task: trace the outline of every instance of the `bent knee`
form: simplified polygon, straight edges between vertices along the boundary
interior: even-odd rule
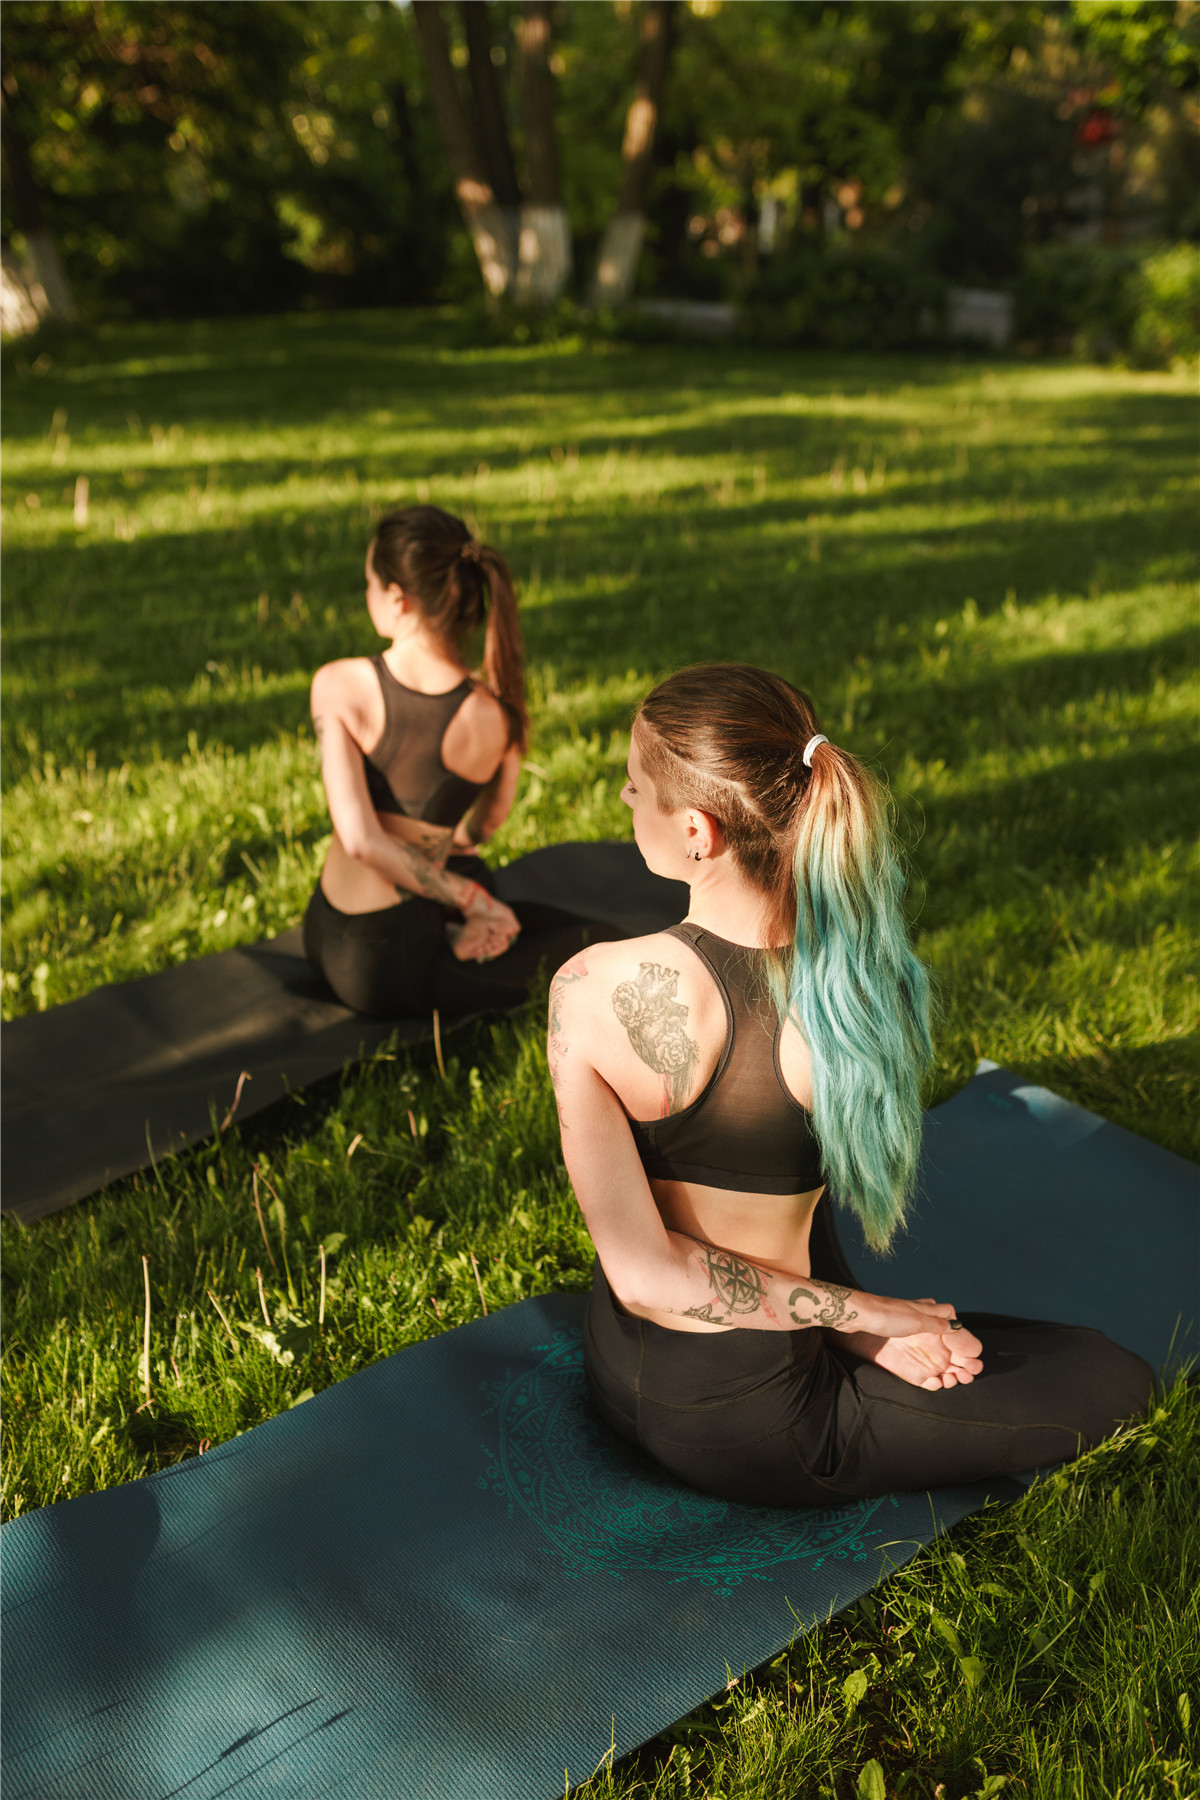
[[[1145,1414],[1154,1390],[1155,1378],[1152,1368],[1142,1357],[1114,1342],[1099,1330],[1088,1330],[1080,1334],[1085,1341],[1083,1384],[1089,1399],[1093,1422],[1088,1435],[1091,1442],[1098,1442],[1121,1424]]]

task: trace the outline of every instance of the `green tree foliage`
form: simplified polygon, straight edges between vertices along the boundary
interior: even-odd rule
[[[194,0],[16,0],[3,11],[5,105],[25,144],[51,229],[57,237],[77,292],[97,310],[156,314],[278,310],[298,303],[413,299],[438,286],[444,238],[427,226],[446,186],[415,88],[415,63],[402,19],[381,5]]]
[[[781,6],[754,0],[705,8],[683,39],[665,128],[675,153],[672,174],[664,181],[659,222],[662,265],[694,286],[705,266],[725,261],[750,272],[757,266],[762,202],[774,202],[793,233],[821,233],[831,204],[857,228],[870,215],[890,215],[905,195],[904,173],[930,110],[951,100],[950,72],[964,40],[968,7],[954,3]],[[684,233],[669,230],[682,199]]]
[[[421,77],[419,57],[406,20],[393,6],[373,0],[307,0],[291,7],[303,31],[303,52],[293,69],[284,114],[304,157],[293,156],[281,208],[289,226],[288,254],[315,277],[305,290],[323,304],[397,303],[439,297],[449,277],[450,241],[447,228],[453,213],[451,185]]]
[[[1200,81],[1200,6],[1193,0],[1178,5],[1174,0],[1071,0],[1072,27],[1082,43],[1104,62],[1107,79],[1106,99],[1127,117],[1140,118],[1167,101],[1194,94]]]
[[[958,104],[929,122],[914,169],[914,188],[927,210],[929,259],[951,278],[992,284],[1011,280],[1029,247],[1069,237],[1115,242],[1153,230],[1174,237],[1200,224],[1195,196],[1200,184],[1196,97],[1200,81],[1197,32],[1200,10],[1191,0],[1091,0],[1065,8],[1032,0],[971,8],[957,69]]]

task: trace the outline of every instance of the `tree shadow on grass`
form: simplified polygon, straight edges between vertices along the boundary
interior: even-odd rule
[[[401,371],[412,383],[439,389],[453,379],[482,392],[556,381],[570,388],[612,390],[614,373],[636,369],[639,387],[750,385],[757,377],[768,384],[785,366],[820,388],[833,380],[848,397],[871,394],[901,378],[913,386],[943,387],[978,375],[984,364],[941,354],[898,358],[705,343],[660,343],[648,348],[615,340],[586,341],[576,338],[532,347],[473,344],[453,311],[369,310],[321,317],[297,314],[236,320],[125,324],[79,332],[56,347],[49,372],[29,370],[21,345],[10,346],[4,358],[11,404],[51,392],[62,382],[80,390],[124,394],[129,385],[154,386],[186,403],[224,392],[222,377],[247,407],[260,387],[303,414],[328,387],[344,393],[347,376],[357,377],[378,394]],[[278,395],[280,369],[292,373]]]
[[[1187,395],[1128,392],[1114,398],[1029,393],[1042,370],[931,357],[853,357],[754,346],[574,344],[512,349],[463,349],[452,323],[427,314],[365,313],[313,323],[297,316],[217,326],[123,327],[63,346],[48,376],[18,373],[19,357],[10,357],[6,402],[10,435],[44,433],[52,409],[61,403],[83,421],[111,422],[124,437],[129,409],[137,408],[135,432],[153,421],[220,428],[230,420],[260,420],[292,428],[360,415],[368,419],[411,396],[458,402],[452,410],[466,436],[494,410],[508,423],[537,424],[540,414],[552,432],[572,431],[571,407],[586,405],[588,417],[574,421],[573,443],[603,448],[653,408],[685,414],[706,403],[721,406],[762,391],[859,408],[859,421],[841,416],[829,420],[830,432],[851,438],[863,423],[884,431],[895,427],[898,402],[910,393],[915,401],[973,384],[979,410],[1012,407],[1014,429],[1064,405],[1101,432],[1159,415]],[[751,437],[760,449],[793,442],[799,420],[745,413],[727,421],[722,431]],[[943,423],[953,442],[963,422],[948,414]],[[595,430],[596,409],[611,419],[611,429]]]
[[[926,797],[922,802],[922,830],[914,859],[927,889],[919,923],[925,933],[968,922],[983,908],[994,908],[1015,895],[1027,904],[1032,893],[1052,889],[1070,918],[1072,888],[1081,893],[1100,868],[1113,868],[1132,853],[1151,851],[1156,855],[1189,842],[1185,823],[1194,786],[1194,752],[1183,731],[1178,747],[1074,760],[1053,769],[997,782],[976,794]],[[1118,893],[1113,892],[1110,927],[1102,931],[1091,921],[1088,936],[1135,945],[1148,935],[1144,900],[1122,910]]]
[[[732,473],[749,480],[757,457],[802,479],[826,476],[837,459],[843,471],[821,500],[822,510],[838,514],[931,499],[930,486],[970,495],[1013,491],[1013,472],[1025,470],[1037,493],[1091,491],[1098,475],[1108,475],[1118,492],[1143,480],[1159,485],[1170,462],[1185,480],[1190,471],[1194,422],[1190,396],[1158,393],[1041,401],[986,437],[974,436],[952,412],[925,424],[919,445],[907,443],[907,427],[889,411],[873,422],[861,413],[722,410],[724,389],[710,399],[712,418],[696,422],[697,397],[689,392],[639,381],[636,395],[614,394],[612,423],[595,425],[596,393],[555,391],[560,411],[547,410],[547,397],[503,393],[503,417],[493,423],[468,406],[451,433],[441,429],[427,408],[408,418],[384,408],[375,421],[326,413],[313,421],[333,431],[335,441],[280,451],[279,432],[299,429],[295,421],[273,419],[264,437],[243,439],[234,456],[210,446],[194,458],[164,457],[141,436],[108,438],[91,446],[85,432],[72,443],[71,468],[117,455],[118,466],[88,468],[93,504],[147,505],[157,499],[211,496],[209,483],[233,497],[254,489],[279,489],[281,508],[300,501],[286,492],[289,481],[460,482],[485,455],[489,475],[500,476],[527,467],[546,471],[565,489],[603,473],[588,466],[616,452],[619,459],[662,457],[700,465],[692,485],[697,490]],[[851,464],[887,451],[890,474],[878,493],[850,493]],[[52,504],[65,476],[51,461],[49,441],[43,463],[12,479]],[[441,406],[453,416],[454,370],[436,387]],[[546,468],[541,457],[561,451],[564,438],[571,444],[572,465]],[[347,431],[364,433],[369,441],[349,451],[336,443]],[[973,460],[969,470],[949,460],[962,444]],[[660,411],[645,417],[647,397],[659,396]],[[588,407],[586,419],[570,416],[572,400]],[[783,388],[789,397],[803,394],[802,384]],[[522,413],[530,418],[514,437]]]
[[[821,563],[810,561],[808,527],[787,502],[765,502],[699,514],[678,509],[579,508],[546,540],[518,519],[505,545],[520,569],[541,560],[554,587],[535,592],[524,614],[530,665],[551,665],[556,683],[593,685],[690,661],[729,658],[777,665],[817,693],[839,693],[856,656],[912,656],[903,634],[919,637],[970,594],[985,617],[1010,589],[1083,591],[1100,564],[1107,589],[1135,584],[1168,546],[1189,560],[1190,516],[1180,504],[1110,522],[1040,518],[1009,525],[997,519],[946,529],[825,532]],[[282,526],[161,534],[153,543],[154,578],[134,546],[89,543],[84,565],[55,545],[18,551],[7,590],[10,699],[4,722],[9,782],[47,749],[64,761],[91,751],[101,765],[116,764],[155,745],[165,757],[181,756],[191,735],[242,750],[305,721],[307,679],[322,661],[378,647],[356,593],[365,520],[357,503],[310,511],[311,541]],[[123,623],[112,597],[163,582],[162,603]],[[246,566],[249,558],[266,568],[273,534],[280,564],[269,578]],[[258,595],[265,579],[280,597],[262,615]],[[286,571],[298,549],[310,567]],[[280,598],[295,581],[299,602]]]
[[[905,732],[906,747],[917,757],[962,761],[965,724],[979,722],[974,737],[993,749],[1047,742],[1046,712],[1080,701],[1113,694],[1131,698],[1152,692],[1158,683],[1193,665],[1200,645],[1200,633],[1195,627],[1168,629],[1137,645],[1053,650],[1014,656],[1012,661],[980,655],[972,645],[962,644],[933,680],[925,673],[892,668],[869,689],[874,706],[871,716]],[[1076,718],[1053,734],[1077,741],[1087,726]]]

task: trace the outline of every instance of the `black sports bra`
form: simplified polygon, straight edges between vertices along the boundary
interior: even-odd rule
[[[471,782],[445,769],[440,750],[448,725],[475,685],[469,677],[448,693],[431,695],[404,686],[391,672],[381,654],[370,659],[376,669],[385,706],[385,728],[373,751],[362,753],[369,794],[376,813],[400,815],[439,826],[456,826],[487,783]]]
[[[682,923],[665,933],[689,944],[707,965],[723,997],[727,1021],[724,1045],[714,1073],[700,1095],[682,1111],[658,1120],[629,1122],[647,1176],[692,1182],[724,1190],[783,1195],[805,1194],[824,1185],[825,1177],[809,1111],[793,1098],[784,1084],[779,1058],[781,1027],[762,980],[760,956],[753,950],[726,942],[694,924]]]

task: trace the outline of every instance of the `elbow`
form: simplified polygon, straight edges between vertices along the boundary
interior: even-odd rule
[[[338,832],[339,840],[346,855],[353,861],[368,864],[372,861],[373,841],[369,831],[356,825],[346,830]]]
[[[472,813],[463,824],[475,847],[489,841],[504,822],[507,815],[507,808],[501,809],[493,804],[480,811]]]
[[[654,1292],[657,1285],[652,1278],[652,1272],[618,1262],[610,1268],[602,1264],[606,1281],[615,1300],[623,1307],[641,1310],[649,1309],[658,1310],[665,1308],[662,1291]]]

